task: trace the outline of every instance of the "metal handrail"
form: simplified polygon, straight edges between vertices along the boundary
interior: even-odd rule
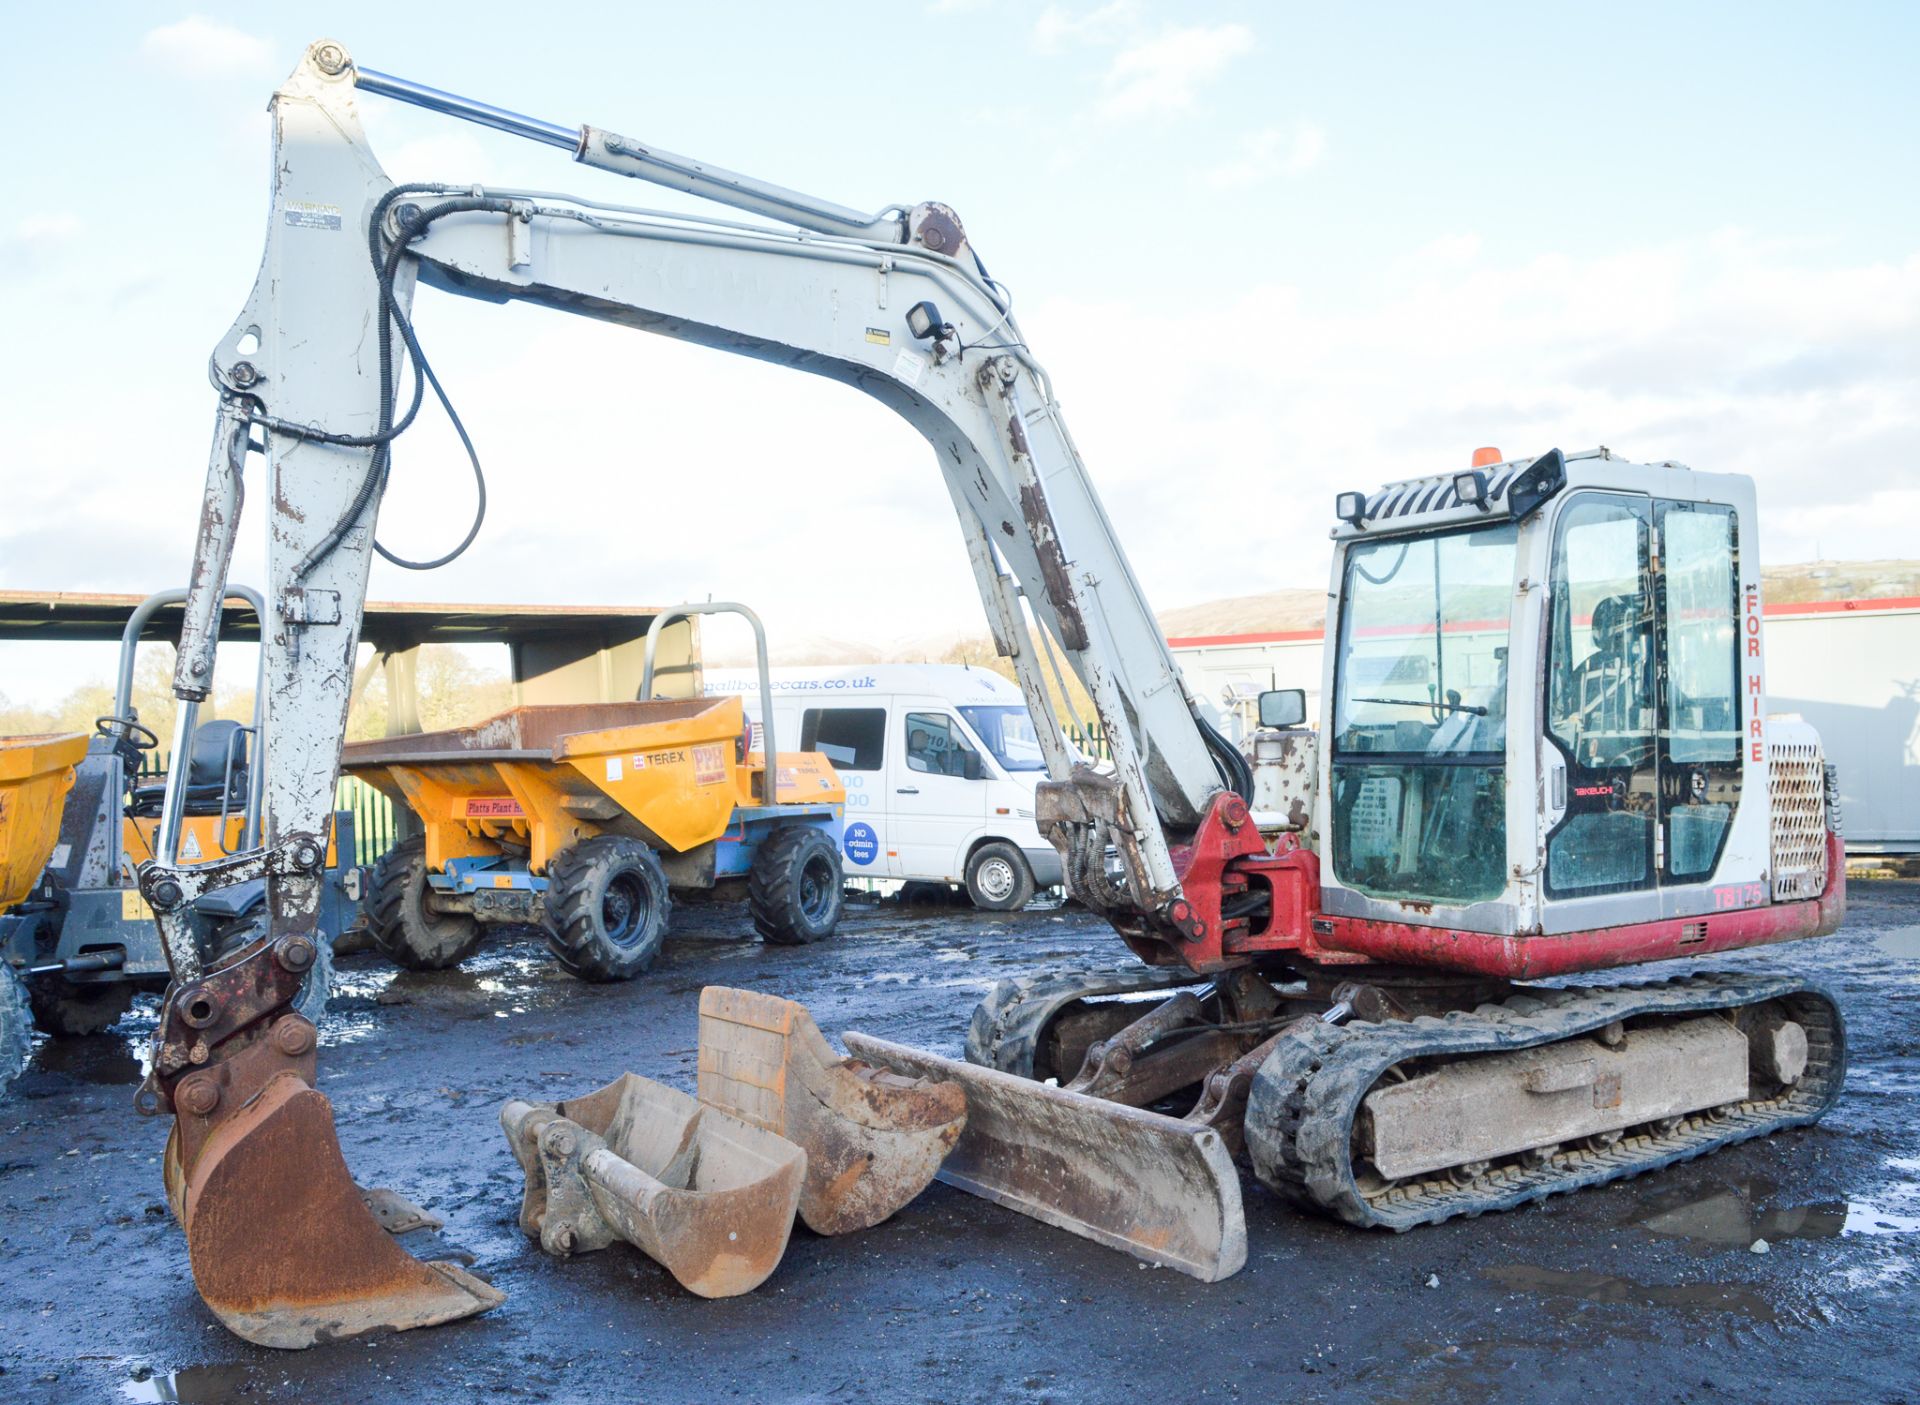
[[[197,721],[199,702],[181,698],[177,708],[172,750],[158,829],[153,846],[154,857],[164,865],[177,866],[180,835],[185,806],[188,765],[174,764],[191,757],[191,741]],[[155,593],[135,608],[123,633],[115,701],[116,715],[130,716],[135,654],[143,627],[157,610],[167,605],[183,603],[190,593],[184,588]],[[228,585],[221,599],[240,599],[254,611],[262,635],[251,728],[257,736],[262,728],[267,685],[266,611],[262,595],[248,586]],[[243,843],[249,850],[259,845],[265,767],[257,765],[252,770]],[[224,851],[224,820],[225,800],[223,796],[222,847]]]
[[[225,841],[231,802],[235,744],[243,736],[258,738],[255,727],[235,728],[229,736],[223,766],[221,808],[215,842],[221,854],[228,856],[257,846],[257,840],[249,832],[257,827],[257,814],[250,804],[246,814],[246,823],[243,827],[243,842],[241,851],[235,851],[228,848]],[[248,783],[251,791],[251,775]]]
[[[750,608],[737,602],[706,602],[676,606],[663,611],[651,621],[645,640],[640,701],[652,700],[657,639],[667,623],[692,616],[729,613],[739,615],[747,620],[754,632],[762,708],[762,735],[766,764],[765,803],[770,806],[778,804],[778,763],[771,695],[769,659],[765,632],[759,616]]]

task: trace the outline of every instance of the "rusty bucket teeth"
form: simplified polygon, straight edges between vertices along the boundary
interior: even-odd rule
[[[1230,1276],[1245,1265],[1246,1235],[1238,1175],[1219,1131],[849,1031],[843,1039],[854,1056],[909,1077],[953,1080],[963,1085],[968,1109],[966,1129],[938,1177],[955,1187],[1115,1249],[1211,1283]]]
[[[958,1082],[911,1078],[836,1054],[801,1004],[762,993],[709,986],[702,991],[699,1014],[698,1099],[788,1139],[805,1150],[808,1168],[798,1207],[802,1219],[815,1233],[834,1235],[870,1227],[886,1219],[926,1188],[961,1135],[966,1122],[966,1097]]]
[[[627,1073],[612,1084],[584,1097],[541,1106],[514,1099],[503,1108],[500,1120],[527,1179],[519,1223],[548,1253],[563,1257],[604,1248],[615,1239],[627,1240],[662,1265],[687,1289],[707,1298],[741,1295],[762,1283],[783,1257],[806,1170],[806,1153],[782,1138],[651,1080]]]
[[[251,1103],[212,1128],[189,1169],[182,1169],[177,1136],[169,1141],[166,1172],[170,1200],[186,1232],[196,1288],[224,1325],[240,1337],[264,1347],[297,1349],[374,1330],[401,1330],[443,1323],[487,1311],[503,1302],[505,1295],[456,1264],[418,1261],[398,1246],[365,1205],[339,1151],[329,1100],[292,1073],[274,1076]]]

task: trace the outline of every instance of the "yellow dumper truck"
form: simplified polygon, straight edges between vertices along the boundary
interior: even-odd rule
[[[455,965],[477,948],[488,924],[539,924],[563,969],[587,981],[629,980],[652,965],[668,925],[673,889],[710,890],[743,882],[755,929],[770,944],[801,944],[825,938],[837,928],[842,902],[841,840],[845,792],[829,761],[819,753],[779,753],[773,785],[765,758],[776,746],[770,729],[758,756],[740,698],[523,706],[468,727],[347,744],[341,769],[387,794],[417,817],[422,832],[397,843],[374,868],[365,902],[372,939],[390,959],[415,970]],[[660,624],[685,613],[714,613],[716,606],[697,606],[661,614],[651,634],[641,697],[651,692],[653,640]]]

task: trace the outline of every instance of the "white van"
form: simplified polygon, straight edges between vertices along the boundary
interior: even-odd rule
[[[1038,833],[1034,818],[1034,788],[1047,772],[1024,696],[1015,683],[989,670],[966,665],[890,665],[775,668],[771,675],[777,745],[782,749],[818,750],[829,757],[846,788],[844,871],[853,876],[963,884],[977,907],[1000,911],[1023,908],[1036,889],[1062,882],[1060,854]],[[749,717],[759,721],[758,679],[752,669],[708,669],[703,672],[708,695],[742,695]]]

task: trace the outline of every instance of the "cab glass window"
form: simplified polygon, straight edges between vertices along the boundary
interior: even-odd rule
[[[949,715],[933,713],[909,713],[906,717],[906,756],[908,768],[916,772],[965,779],[981,779],[984,774],[980,754],[959,731]]]
[[[1737,612],[1737,553],[1734,515],[1724,507],[1672,504],[1662,512],[1663,624],[1666,638],[1663,749],[1667,877],[1674,880],[1705,879],[1716,864],[1737,803],[1741,772],[1741,730]]]
[[[1496,899],[1506,886],[1505,770],[1509,627],[1514,587],[1517,528],[1510,521],[1437,535],[1359,542],[1348,547],[1345,563],[1333,741],[1334,871],[1346,886],[1379,897],[1465,904]]]
[[[1656,801],[1655,772],[1654,620],[1650,570],[1651,512],[1646,500],[1595,494],[1573,500],[1563,514],[1555,534],[1547,697],[1547,730],[1561,750],[1566,771],[1567,811],[1548,839],[1547,887],[1555,896],[1582,896],[1644,888],[1652,884]]]
[[[882,767],[887,711],[879,708],[810,708],[802,716],[801,750],[823,753],[838,771],[877,771]]]

